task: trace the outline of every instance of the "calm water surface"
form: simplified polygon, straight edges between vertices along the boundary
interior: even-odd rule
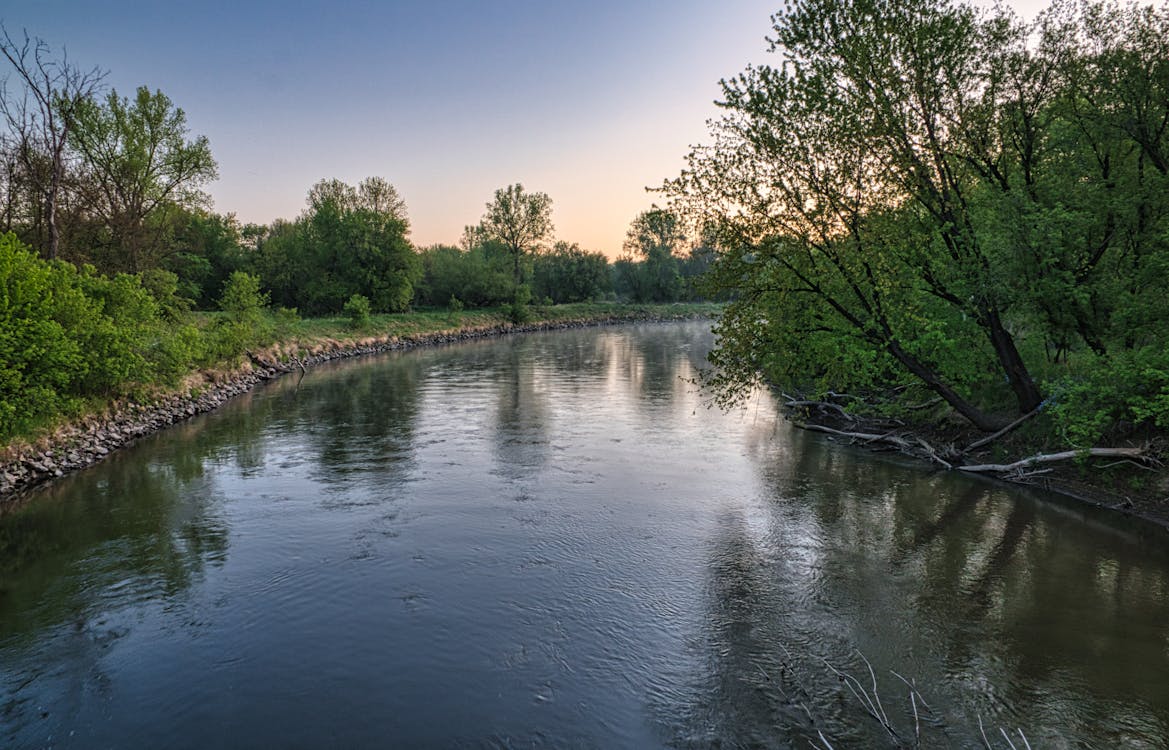
[[[872,694],[871,663],[882,708],[907,748],[913,745],[916,706],[923,747],[981,748],[980,720],[993,747],[1008,747],[999,731],[1021,728],[1034,748],[1169,748],[1169,555],[1166,535],[1029,493],[882,460],[789,428],[766,395],[736,413],[712,411],[691,383],[713,339],[697,322],[531,335],[335,364],[283,379],[40,490],[32,501],[0,519],[0,746],[96,748],[323,747],[858,748],[898,746],[832,671],[853,675]],[[928,708],[915,699],[894,672],[915,683]]]

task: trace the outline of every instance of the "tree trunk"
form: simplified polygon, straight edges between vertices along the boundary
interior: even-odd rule
[[[45,209],[46,221],[48,225],[48,235],[47,258],[51,261],[57,259],[59,250],[60,236],[56,213],[59,178],[55,168],[52,181],[46,196]]]
[[[910,372],[921,380],[935,393],[978,429],[984,432],[994,432],[1003,426],[1003,422],[986,414],[958,394],[933,371],[904,349],[896,339],[890,339],[886,345],[887,351],[907,368]]]
[[[985,311],[985,318],[992,345],[1016,398],[1019,412],[1025,414],[1035,410],[1043,400],[1040,392],[1018,350],[1010,333],[1006,330],[996,309],[991,308]]]

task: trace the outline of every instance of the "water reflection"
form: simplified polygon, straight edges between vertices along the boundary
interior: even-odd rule
[[[922,691],[932,691],[943,724],[927,728],[934,742],[972,748],[979,717],[991,726],[1024,727],[1031,742],[1044,747],[1081,746],[1069,738],[1090,736],[1109,747],[1159,747],[1169,731],[1169,653],[1169,600],[1165,549],[1114,519],[1083,508],[1070,509],[1044,494],[1006,490],[989,482],[905,469],[894,461],[856,460],[856,450],[793,435],[799,450],[757,465],[773,496],[764,505],[770,515],[767,547],[783,549],[793,545],[791,530],[814,523],[794,544],[810,571],[792,571],[785,562],[774,566],[785,581],[794,573],[812,587],[783,595],[812,615],[812,628],[790,630],[779,640],[802,645],[837,638],[836,659],[853,644],[887,677],[892,670],[915,677]],[[847,733],[848,714],[812,704],[827,725]],[[1087,706],[1067,700],[1068,690],[1092,696]],[[909,726],[906,700],[898,698],[902,729]],[[854,715],[876,726],[850,698]],[[902,697],[906,691],[892,678],[888,687]]]
[[[913,708],[892,669],[914,681],[933,709],[923,722],[923,747],[982,748],[976,724],[1024,728],[1034,747],[1161,747],[1169,728],[1169,560],[1164,545],[1113,519],[1027,493],[883,459],[790,429],[767,396],[730,415],[708,410],[692,383],[711,338],[693,324],[579,331],[511,338],[331,365],[279,381],[42,490],[36,500],[0,519],[0,743],[17,747],[314,745],[702,747],[807,748],[827,737],[836,748],[891,746],[889,739],[830,670],[866,677],[871,663],[892,722],[908,737]]]
[[[540,470],[549,457],[551,420],[547,380],[559,376],[563,367],[571,367],[574,358],[540,356],[539,340],[521,336],[502,342],[504,354],[495,379],[497,389],[493,447],[498,469],[509,480],[522,480]]]

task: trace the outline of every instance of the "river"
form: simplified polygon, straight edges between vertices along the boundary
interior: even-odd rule
[[[915,746],[965,748],[1023,746],[1019,729],[1033,748],[1169,748],[1169,537],[1158,530],[1045,495],[879,457],[791,428],[765,393],[729,414],[712,408],[693,382],[713,341],[708,324],[683,322],[531,334],[335,363],[281,379],[51,484],[0,520],[0,746],[91,748],[325,747],[848,748]],[[886,718],[896,738],[865,710],[866,699]]]

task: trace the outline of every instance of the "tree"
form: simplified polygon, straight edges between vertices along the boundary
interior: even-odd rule
[[[1082,383],[1050,379],[1045,390],[1033,373],[1073,352],[1089,370],[1119,378],[1122,359],[1130,372],[1152,372],[1160,358],[1135,354],[1164,347],[1165,314],[1169,192],[1160,164],[1169,123],[1169,11],[1099,2],[1057,5],[1028,26],[1001,10],[985,13],[952,0],[799,0],[774,18],[777,66],[753,67],[724,85],[724,116],[712,126],[713,143],[692,150],[687,171],[664,187],[680,207],[718,228],[714,278],[738,295],[723,318],[719,354],[730,392],[762,372],[822,387],[893,385],[909,374],[977,427],[990,431],[1014,414],[1036,411],[1045,393],[1082,392]],[[1149,394],[1129,412],[1134,423],[1151,415]]]
[[[480,224],[487,237],[501,242],[512,256],[514,281],[517,293],[523,282],[523,260],[525,255],[536,251],[540,245],[548,239],[554,230],[551,220],[552,201],[545,193],[526,193],[520,183],[496,190],[493,202],[487,203],[487,210]]]
[[[631,262],[622,264],[618,273],[634,300],[640,302],[652,301],[657,302],[677,301],[681,293],[680,263],[675,254],[687,239],[678,215],[655,205],[649,210],[642,212],[631,222],[624,248]],[[632,262],[634,258],[641,258],[640,263]]]
[[[548,299],[554,304],[588,301],[601,296],[611,288],[608,259],[602,254],[586,252],[577,244],[560,241],[549,251],[535,256],[533,277],[534,295],[538,300]]]
[[[38,198],[39,217],[47,230],[46,257],[56,260],[60,247],[60,231],[57,214],[59,198],[65,176],[67,154],[77,109],[97,92],[106,73],[97,68],[83,71],[71,64],[64,53],[55,61],[46,42],[25,35],[22,42],[15,42],[0,23],[0,52],[8,61],[25,90],[17,97],[5,87],[0,87],[0,109],[8,124],[12,139],[9,145],[15,158],[8,160],[6,172],[9,209],[19,187],[26,187]],[[18,186],[15,167],[19,162],[25,186]]]
[[[510,260],[502,249],[489,242],[470,245],[466,250],[451,246],[437,245],[421,250],[420,255],[424,273],[417,286],[416,299],[420,304],[435,307],[448,305],[453,298],[462,304],[474,307],[504,304],[514,297],[511,280]]]
[[[75,143],[95,181],[98,195],[94,208],[109,232],[109,241],[120,258],[120,267],[136,273],[156,264],[164,223],[159,215],[173,205],[191,209],[209,202],[201,187],[217,177],[217,167],[205,135],[190,139],[185,112],[160,91],[151,92],[147,87],[139,87],[133,100],[122,97],[112,90],[104,102],[86,100],[77,107],[74,118],[76,130]]]
[[[715,142],[690,153],[688,170],[666,189],[702,218],[718,224],[722,240],[735,249],[727,260],[750,279],[742,319],[744,342],[766,325],[776,334],[776,310],[752,323],[746,308],[755,300],[790,307],[816,304],[816,315],[803,308],[788,318],[788,325],[833,330],[835,336],[869,350],[874,368],[893,363],[914,376],[980,429],[995,429],[1002,421],[982,410],[964,393],[970,373],[946,366],[955,341],[991,357],[976,367],[996,366],[1013,393],[1019,412],[1036,409],[1042,398],[1003,315],[1011,302],[979,232],[970,192],[977,175],[970,162],[994,160],[1000,144],[975,137],[985,120],[986,64],[1016,41],[1014,27],[1004,18],[983,22],[972,8],[941,0],[801,0],[775,16],[773,51],[783,59],[781,65],[752,68],[724,85],[726,115],[714,127]],[[792,341],[800,332],[790,326],[781,338]],[[919,335],[926,320],[935,330],[930,336]]]
[[[422,270],[417,255],[408,239],[409,225],[405,215],[405,205],[391,185],[382,178],[369,178],[355,188],[337,179],[320,181],[309,190],[306,211],[294,222],[276,222],[257,246],[256,265],[277,303],[311,314],[337,313],[355,293],[367,298],[376,312],[398,312],[407,308]]]

